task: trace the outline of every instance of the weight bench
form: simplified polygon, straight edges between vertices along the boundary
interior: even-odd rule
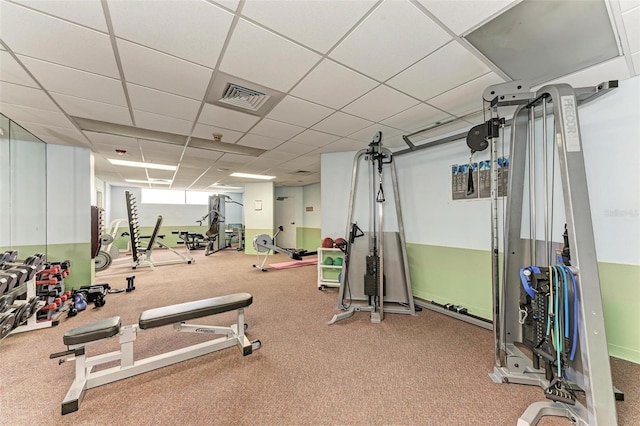
[[[49,358],[71,357],[59,360],[59,364],[69,361],[76,361],[75,378],[62,403],[62,415],[77,411],[86,390],[193,358],[238,345],[245,357],[261,347],[260,340],[249,341],[245,335],[244,308],[252,304],[252,295],[247,293],[239,293],[147,310],[141,313],[137,324],[122,327],[120,317],[116,316],[70,330],[63,336],[63,343],[69,347],[67,351],[51,354]],[[183,332],[202,333],[210,335],[224,335],[222,337],[140,360],[134,361],[133,345],[139,329],[143,330],[163,326],[173,324],[174,331]],[[187,324],[185,321],[226,312],[237,309],[237,323],[229,327]],[[85,349],[88,345],[113,336],[119,336],[120,350],[104,354],[88,357]],[[96,372],[93,367],[118,360],[120,365]]]

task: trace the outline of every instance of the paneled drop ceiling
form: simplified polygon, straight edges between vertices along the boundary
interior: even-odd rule
[[[162,181],[177,189],[208,190],[213,185],[240,185],[248,180],[229,177],[232,172],[274,175],[278,186],[297,186],[320,182],[320,153],[363,149],[380,129],[386,145],[395,148],[405,146],[402,136],[435,126],[434,130],[412,137],[414,144],[437,134],[470,127],[482,120],[481,93],[490,84],[519,79],[529,80],[534,87],[556,80],[582,87],[613,79],[623,80],[640,74],[640,0],[537,1],[533,0],[321,0],[242,0],[236,1],[176,0],[0,0],[0,111],[47,143],[86,147],[95,153],[96,177],[114,185],[164,187],[169,185],[128,183],[124,180]],[[177,166],[176,172],[115,166],[106,160],[116,158]],[[238,86],[226,91],[241,96],[220,102],[228,83]],[[264,105],[256,110],[239,109],[238,104]],[[115,150],[127,151],[119,157]]]

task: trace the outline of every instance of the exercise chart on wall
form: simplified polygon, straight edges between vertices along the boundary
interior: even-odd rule
[[[451,200],[489,199],[491,194],[490,176],[491,176],[491,160],[484,160],[471,163],[451,165]],[[509,170],[509,157],[504,156],[497,159],[498,169],[498,196],[502,197],[506,196],[506,192]]]

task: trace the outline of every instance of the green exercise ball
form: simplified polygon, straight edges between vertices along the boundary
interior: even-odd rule
[[[331,257],[326,257],[323,262],[324,265],[334,265],[334,259]]]

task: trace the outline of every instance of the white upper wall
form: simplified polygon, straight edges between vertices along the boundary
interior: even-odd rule
[[[640,76],[620,82],[619,88],[580,108],[579,115],[598,260],[607,262],[640,264],[640,150]],[[490,250],[490,199],[451,201],[451,165],[469,162],[469,151],[464,139],[408,154],[394,157],[398,171],[401,204],[407,242],[412,243],[486,250]],[[343,236],[346,228],[354,152],[322,154],[322,235],[332,237]],[[368,199],[373,192],[366,173],[367,166],[363,160],[358,177],[354,218],[365,232],[370,224],[371,210]],[[554,241],[560,241],[564,218],[560,184],[557,180],[554,201]],[[383,185],[387,201],[384,211],[385,230],[394,230],[395,224],[392,190]],[[474,155],[473,161],[489,159],[488,150]],[[537,215],[538,238],[542,237],[542,215]],[[509,134],[505,131],[505,148],[499,155],[508,155]],[[385,170],[384,183],[389,184],[390,176]],[[542,164],[538,166],[536,181],[541,175]],[[528,217],[522,217],[524,222],[528,225]],[[499,212],[504,208],[500,201]]]

